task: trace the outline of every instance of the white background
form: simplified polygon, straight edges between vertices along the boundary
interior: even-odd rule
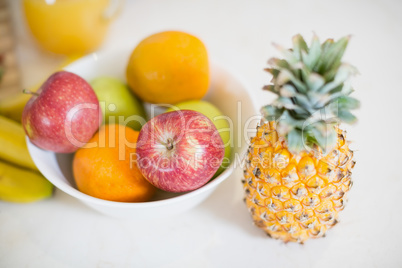
[[[263,232],[253,226],[242,199],[241,173],[237,172],[221,185],[209,199],[188,213],[158,221],[137,222],[117,220],[100,215],[60,191],[56,191],[54,198],[42,202],[25,205],[0,203],[0,267],[401,267],[402,210],[399,197],[402,193],[400,127],[402,89],[401,85],[402,1],[395,0],[359,1],[346,0],[320,1],[286,1],[270,0],[266,1],[200,0],[152,1],[127,0],[121,16],[115,21],[101,50],[108,50],[125,44],[134,46],[143,38],[158,31],[174,29],[187,31],[200,37],[208,47],[211,58],[218,59],[243,76],[259,106],[272,101],[274,97],[260,88],[271,79],[263,70],[269,57],[278,55],[271,42],[290,46],[293,34],[302,33],[309,41],[314,31],[323,39],[330,37],[338,38],[351,33],[352,38],[344,59],[357,66],[361,74],[354,79],[355,95],[363,104],[357,113],[360,119],[356,126],[346,126],[356,152],[357,164],[353,173],[354,183],[346,209],[341,213],[341,223],[329,231],[326,238],[309,241],[303,245],[283,243],[266,237]],[[19,57],[25,86],[29,86],[45,78],[60,60],[40,51],[35,45],[26,30],[18,1],[11,2],[17,32]]]

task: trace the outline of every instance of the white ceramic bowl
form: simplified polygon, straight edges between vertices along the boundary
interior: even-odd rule
[[[230,176],[235,166],[239,164],[239,157],[246,148],[246,142],[244,126],[256,115],[255,106],[247,89],[234,75],[216,64],[211,64],[211,86],[204,99],[209,101],[218,107],[223,113],[231,118],[233,122],[233,137],[234,145],[231,166],[217,177],[199,189],[183,194],[172,194],[159,191],[151,201],[140,203],[128,203],[108,201],[92,197],[77,190],[72,173],[72,154],[58,154],[40,149],[27,140],[29,152],[38,168],[45,177],[59,189],[98,211],[104,214],[116,217],[138,219],[163,217],[183,212],[197,205],[207,198],[218,186],[222,182]],[[113,51],[92,54],[78,60],[64,69],[77,74],[89,81],[94,78],[103,75],[112,76],[124,80],[125,69],[132,47]]]

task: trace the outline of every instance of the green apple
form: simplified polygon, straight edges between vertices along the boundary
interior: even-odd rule
[[[228,120],[229,118],[223,115],[221,111],[215,106],[207,101],[199,100],[192,100],[179,103],[168,109],[165,111],[168,112],[178,110],[193,110],[201,113],[208,117],[214,124],[218,131],[225,145],[225,152],[224,159],[221,166],[216,173],[214,177],[218,175],[229,165],[231,157],[231,132],[230,125]]]
[[[96,94],[101,105],[103,115],[104,123],[114,123],[123,124],[135,130],[140,130],[145,121],[145,111],[143,106],[137,97],[133,95],[130,89],[121,81],[115,78],[102,76],[94,79],[90,83]]]

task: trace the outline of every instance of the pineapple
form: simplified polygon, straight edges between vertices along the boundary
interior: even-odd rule
[[[355,164],[345,132],[338,127],[341,122],[353,123],[357,118],[349,111],[359,107],[359,101],[351,97],[352,90],[349,78],[358,72],[354,67],[341,61],[349,40],[347,36],[336,41],[329,39],[321,43],[315,35],[309,47],[301,35],[296,35],[293,39],[293,49],[287,49],[277,46],[283,55],[283,59],[273,58],[268,61],[270,68],[266,69],[273,77],[271,83],[263,88],[279,96],[273,103],[262,108],[263,119],[257,128],[257,135],[251,139],[245,162],[243,186],[245,193],[245,201],[256,226],[262,229],[272,238],[302,243],[308,239],[321,237],[338,222],[338,212],[344,209],[346,196],[352,185],[351,171]]]

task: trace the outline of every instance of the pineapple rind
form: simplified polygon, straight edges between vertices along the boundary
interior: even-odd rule
[[[338,222],[338,212],[344,209],[347,194],[352,185],[351,176],[351,171],[354,165],[353,153],[349,148],[349,143],[346,139],[344,132],[337,128],[334,130],[338,133],[337,144],[330,153],[324,155],[318,146],[310,151],[305,150],[293,155],[289,150],[285,139],[278,135],[276,122],[270,121],[257,127],[257,134],[251,141],[245,163],[243,186],[246,194],[245,201],[256,226],[264,230],[270,237],[283,240],[302,243],[308,239],[321,237]]]

